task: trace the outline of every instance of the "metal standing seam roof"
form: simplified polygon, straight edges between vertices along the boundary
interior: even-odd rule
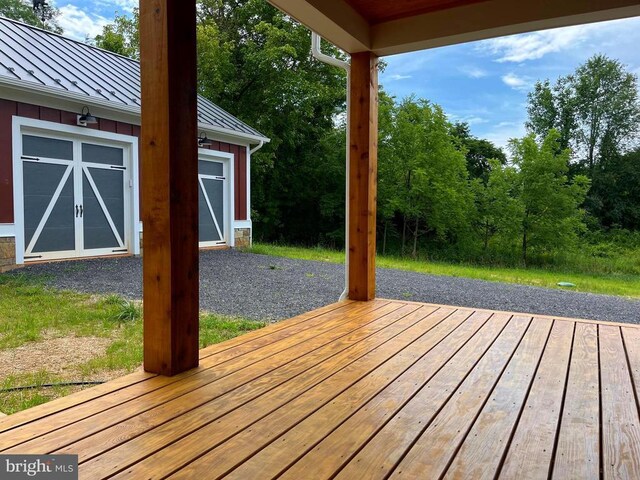
[[[139,110],[141,101],[140,71],[139,62],[102,49],[0,16],[0,84],[5,80],[9,83],[22,82],[31,87],[46,87],[59,89],[62,95],[67,94],[85,95],[90,99],[113,103],[114,107],[127,107]],[[198,119],[199,123],[216,127],[259,139],[266,140],[265,136],[205,98],[198,96]]]

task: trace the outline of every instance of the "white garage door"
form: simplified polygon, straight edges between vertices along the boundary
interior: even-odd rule
[[[130,248],[128,222],[130,196],[129,191],[129,173],[124,148],[113,145],[39,135],[23,134],[22,139],[22,175],[24,227],[24,260],[28,261],[128,253]]]
[[[225,162],[211,159],[199,158],[199,239],[201,247],[225,245],[228,241],[228,224],[229,220],[227,214],[228,182]]]

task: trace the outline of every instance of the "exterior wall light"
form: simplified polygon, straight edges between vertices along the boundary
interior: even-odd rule
[[[198,146],[201,147],[208,147],[212,145],[212,141],[208,138],[205,132],[200,132],[200,134],[198,140]]]
[[[98,123],[97,118],[90,113],[88,106],[84,106],[80,115],[77,115],[77,125],[82,126],[94,125]]]

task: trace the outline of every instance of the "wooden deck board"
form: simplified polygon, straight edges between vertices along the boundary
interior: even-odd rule
[[[602,458],[601,463],[604,479],[635,478],[640,478],[640,423],[637,404],[620,331],[618,327],[604,325],[599,327],[601,386],[602,424]]]
[[[378,300],[371,302],[345,302],[325,307],[200,351],[201,367],[170,378],[140,372],[0,420],[0,453],[78,453],[81,478],[288,478],[292,479],[355,478],[640,478],[640,330],[637,326],[535,316],[400,301]]]
[[[521,478],[547,478],[550,470],[561,414],[575,324],[568,322],[555,322],[554,324],[524,408],[506,456],[505,461],[500,473],[500,478],[508,479]]]

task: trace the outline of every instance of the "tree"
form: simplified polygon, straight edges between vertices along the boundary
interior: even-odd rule
[[[5,17],[60,34],[64,32],[58,24],[57,19],[60,13],[58,9],[42,2],[34,9],[33,2],[23,0],[0,0],[0,15]]]
[[[395,99],[388,95],[381,87],[379,94],[378,137],[378,205],[377,211],[378,215],[378,224],[382,229],[381,253],[385,255],[387,251],[387,243],[390,232],[394,225],[393,221],[397,208],[398,180],[397,163],[394,154],[393,145],[394,123],[396,112],[396,106]]]
[[[491,142],[487,140],[478,138],[472,135],[468,124],[464,122],[458,122],[453,125],[453,133],[458,140],[460,145],[460,150],[464,149],[467,163],[467,169],[472,178],[481,178],[486,183],[488,179],[492,164],[491,160],[496,160],[502,165],[506,164],[507,160],[505,153]]]
[[[533,91],[528,94],[528,104],[527,108],[529,119],[526,124],[529,131],[535,134],[538,140],[544,139],[550,130],[554,129],[559,133],[558,146],[559,152],[570,148],[577,124],[575,108],[575,99],[568,84],[568,77],[560,77],[555,85],[551,86],[549,80],[536,82]]]
[[[595,55],[584,64],[578,67],[573,74],[560,78],[552,88],[549,81],[538,82],[529,96],[528,112],[529,118],[527,125],[530,131],[541,141],[553,127],[560,133],[558,145],[560,150],[571,147],[575,158],[586,167],[591,175],[614,155],[622,153],[636,142],[640,126],[640,102],[638,98],[637,76],[627,71],[622,63],[602,55]]]
[[[523,216],[523,207],[518,189],[519,179],[519,171],[512,166],[503,164],[497,160],[490,160],[490,172],[486,182],[479,178],[473,181],[472,186],[474,190],[476,211],[474,224],[482,239],[483,251],[486,255],[489,249],[490,243],[494,238],[499,238],[502,248],[508,251],[514,247],[514,239],[518,236]]]
[[[137,7],[133,9],[132,16],[121,15],[117,11],[113,22],[104,26],[102,34],[97,35],[93,40],[93,44],[98,47],[133,59],[139,60],[139,10]]]
[[[522,206],[521,234],[522,242],[522,257],[526,266],[531,250],[539,254],[549,253],[574,244],[578,233],[585,228],[584,221],[584,212],[580,207],[584,201],[590,182],[586,176],[576,175],[571,182],[568,178],[570,151],[565,150],[558,153],[560,134],[552,129],[539,146],[533,134],[511,143],[514,164],[518,170],[518,181],[519,195]]]
[[[391,205],[383,204],[382,209],[391,208],[400,214],[402,221],[402,252],[406,253],[408,236],[412,237],[411,256],[417,256],[419,238],[426,234],[440,240],[455,239],[463,233],[468,224],[472,201],[464,154],[457,148],[451,125],[440,107],[425,100],[408,97],[396,107],[390,144],[393,153],[380,159],[384,161],[393,161],[392,165],[381,164],[381,172],[392,177],[386,181],[392,183],[395,193],[387,200]]]
[[[606,228],[620,228],[634,230],[640,230],[640,148],[622,155],[615,155],[608,161],[596,175],[589,197],[589,206],[594,215],[601,220],[601,224]]]
[[[263,0],[200,0],[198,4],[197,31],[198,53],[198,92],[272,139],[252,157],[252,218],[257,238],[316,244],[321,238],[321,232],[336,231],[338,218],[324,200],[325,192],[313,187],[326,184],[326,178],[339,161],[339,168],[344,172],[344,145],[336,151],[338,118],[344,111],[346,99],[346,75],[342,70],[317,61],[310,56],[310,34],[308,30]],[[134,58],[138,57],[138,20],[136,11],[132,17],[119,16],[93,41],[100,47]],[[342,55],[335,47],[324,45],[323,49],[333,55]],[[329,184],[338,179],[331,177]]]

